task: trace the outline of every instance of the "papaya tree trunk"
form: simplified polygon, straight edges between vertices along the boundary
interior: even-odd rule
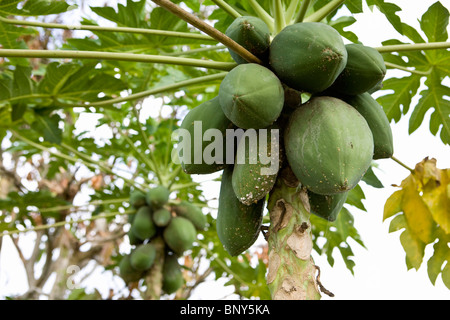
[[[316,267],[311,256],[311,252],[313,247],[309,217],[309,203],[306,191],[298,188],[298,183],[289,168],[285,168],[280,174],[269,198],[268,205],[270,216],[270,227],[267,235],[269,250],[269,257],[267,281],[273,300],[317,300],[321,297],[318,284],[315,277]]]
[[[151,240],[156,249],[156,254],[155,261],[153,265],[145,279],[147,287],[143,297],[146,300],[159,300],[162,294],[163,278],[164,253],[165,247],[164,240],[160,237]]]

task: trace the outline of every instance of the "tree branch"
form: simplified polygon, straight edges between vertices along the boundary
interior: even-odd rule
[[[155,3],[187,22],[215,39],[225,45],[230,49],[237,53],[247,61],[253,63],[263,64],[261,60],[246,49],[230,38],[205,22],[198,18],[194,15],[184,10],[170,1],[168,0],[151,0]]]

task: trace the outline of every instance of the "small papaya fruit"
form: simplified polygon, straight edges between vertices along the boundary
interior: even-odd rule
[[[236,126],[245,129],[253,128],[256,129],[264,128],[272,124],[280,116],[284,103],[284,94],[283,87],[280,81],[271,70],[260,65],[252,63],[239,65],[230,71],[225,77],[219,87],[219,101],[223,111],[227,118],[231,120]]]
[[[137,246],[131,253],[130,256],[130,262],[132,267],[136,270],[141,271],[145,271],[151,268],[155,260],[156,254],[156,250],[155,246],[151,243],[148,243]]]
[[[170,211],[168,209],[164,208],[160,208],[153,212],[152,219],[153,217],[153,221],[157,227],[164,227],[168,225],[172,217],[172,215]]]
[[[160,208],[168,202],[170,194],[170,192],[165,186],[159,185],[155,187],[148,190],[146,196],[146,200],[148,205],[154,210]]]
[[[366,120],[355,108],[343,101],[333,97],[319,96],[313,98],[292,113],[290,120],[284,134],[284,141],[287,159],[296,177],[305,187],[315,193],[329,195],[348,191],[357,185],[371,164],[373,155],[374,145],[372,133]]]
[[[138,281],[141,277],[143,273],[139,271],[134,269],[131,264],[131,260],[130,255],[126,254],[126,255],[122,256],[118,266],[119,268],[119,274],[123,280],[127,283],[134,282]]]
[[[294,89],[311,93],[321,92],[330,87],[339,75],[344,69],[347,62],[347,51],[341,36],[334,28],[324,23],[318,22],[303,22],[290,25],[286,27],[277,34],[272,41],[270,47],[270,64],[275,73],[283,83]]]
[[[226,157],[226,130],[233,128],[233,124],[225,115],[220,105],[218,96],[201,104],[188,112],[181,123],[180,128],[186,130],[188,134],[181,136],[182,138],[178,145],[178,153],[183,171],[189,174],[209,174],[221,170],[225,167]],[[215,132],[221,133],[221,136],[214,136],[214,144],[205,138],[205,133],[212,131],[209,129],[216,129]],[[211,148],[211,154],[204,154],[207,148]],[[202,136],[196,137],[196,129]],[[210,155],[211,159],[205,158]],[[202,143],[197,142],[199,138]]]
[[[200,208],[187,201],[183,200],[172,208],[176,212],[177,216],[183,217],[191,221],[197,230],[204,230],[206,226],[207,222],[206,217]]]
[[[164,241],[171,250],[178,255],[182,255],[188,249],[192,248],[193,244],[197,237],[197,232],[194,226],[188,219],[181,217],[173,217],[168,226],[164,229],[163,234]]]
[[[236,18],[226,30],[225,34],[229,37],[252,53],[263,61],[267,61],[270,44],[270,30],[262,19],[252,16],[243,16]],[[247,61],[234,51],[229,50],[229,52],[234,61],[239,64],[247,63]]]
[[[232,186],[236,196],[240,202],[246,205],[250,205],[257,202],[265,197],[272,189],[275,183],[278,173],[280,165],[280,134],[278,126],[273,125],[263,130],[258,130],[248,129],[238,144],[236,159],[232,176]]]
[[[127,232],[127,234],[129,241],[130,245],[138,245],[144,242],[142,241],[144,240],[139,239],[133,232],[131,229]]]
[[[219,239],[227,252],[232,256],[236,256],[251,247],[258,237],[262,221],[265,198],[255,203],[247,206],[240,202],[234,192],[232,185],[232,179],[233,167],[229,165],[223,172],[219,196],[219,204],[216,222],[216,228]]]
[[[393,139],[392,130],[388,119],[382,107],[368,92],[354,96],[349,96],[344,99],[347,103],[354,107],[366,120],[372,132],[374,143],[374,150],[373,159],[381,159],[390,158],[393,154]]]
[[[184,279],[182,274],[181,267],[175,255],[166,254],[165,257],[163,267],[163,282],[162,287],[163,291],[167,294],[171,294],[175,292],[182,287],[184,283]]]
[[[354,43],[345,45],[348,55],[347,63],[344,69],[340,74],[331,87],[332,89],[344,94],[351,95],[356,95],[361,94],[370,90],[383,80],[386,74],[386,67],[383,57],[376,49],[357,43]]]
[[[139,190],[133,190],[130,194],[130,204],[133,208],[138,209],[141,207],[146,205],[146,194]]]
[[[331,195],[322,195],[318,194],[308,191],[308,195],[310,207],[310,212],[315,215],[329,221],[335,221],[339,213],[346,201],[348,194],[348,192],[339,193]]]
[[[135,213],[135,217],[131,226],[131,231],[138,239],[143,240],[149,239],[154,236],[156,232],[156,228],[152,220],[152,210],[147,206],[139,208],[137,212]]]

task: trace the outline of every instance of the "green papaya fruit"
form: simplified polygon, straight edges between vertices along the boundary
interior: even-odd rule
[[[318,194],[308,191],[308,195],[310,207],[310,212],[315,215],[329,221],[335,221],[339,213],[346,201],[348,194],[348,192],[339,193],[331,195],[322,195]]]
[[[374,150],[373,159],[381,159],[390,158],[393,154],[393,139],[392,130],[388,119],[381,105],[368,93],[364,93],[359,95],[344,98],[345,101],[356,109],[366,120],[372,132],[374,143]]]
[[[259,18],[252,16],[242,16],[235,19],[227,29],[225,32],[226,35],[245,48],[263,61],[267,61],[270,44],[270,31],[267,25]],[[228,51],[236,63],[240,64],[247,63],[247,61],[235,52],[231,50]]]
[[[280,116],[284,103],[284,93],[282,84],[272,71],[260,65],[252,63],[238,65],[228,73],[223,80],[219,88],[219,101],[225,115],[237,126],[244,129],[252,128],[257,129],[264,128],[272,124]]]
[[[201,104],[188,112],[181,123],[180,128],[186,130],[187,135],[182,135],[182,139],[178,145],[178,152],[182,168],[188,174],[209,174],[221,170],[225,167],[226,157],[226,130],[233,128],[232,122],[227,118],[223,112],[219,102],[219,98],[216,97]],[[217,129],[215,133],[221,133],[221,136],[215,136],[214,143],[205,137],[205,133],[213,131],[209,129]],[[211,149],[210,154],[206,154],[207,147]],[[196,130],[198,130],[201,136],[196,135]],[[206,156],[211,156],[211,159],[207,159]],[[199,138],[202,143],[198,143]]]
[[[373,88],[384,79],[386,72],[386,67],[383,57],[376,49],[359,44],[352,43],[345,46],[347,51],[348,56],[347,63],[344,69],[335,81],[331,87],[338,92],[349,95],[356,95],[364,93]]]
[[[159,185],[155,187],[148,190],[146,196],[146,200],[148,205],[154,210],[155,210],[162,207],[168,202],[170,194],[170,191],[165,187],[161,185]]]
[[[183,200],[172,208],[176,212],[177,216],[183,217],[191,221],[197,230],[204,230],[206,227],[207,221],[205,216],[200,208],[194,205],[187,201]]]
[[[315,193],[322,194],[334,194],[349,191],[360,181],[371,164],[373,155],[374,146],[372,133],[364,117],[351,106],[342,100],[332,97],[319,97],[313,98],[293,112],[285,132],[284,141],[287,159],[296,177],[305,187]]]
[[[123,256],[119,263],[118,268],[119,266],[119,274],[123,280],[127,283],[134,282],[138,281],[141,277],[142,276],[142,272],[134,269],[131,264],[131,259],[129,254]]]
[[[163,233],[163,237],[165,242],[170,249],[177,255],[181,255],[187,250],[192,248],[193,244],[197,237],[197,232],[194,226],[188,219],[181,217],[173,217],[168,226],[164,229]]]
[[[172,215],[170,211],[168,209],[164,208],[160,208],[153,212],[152,219],[153,217],[153,221],[157,227],[164,227],[168,225],[172,217]]]
[[[162,287],[163,291],[167,294],[171,294],[175,292],[182,287],[184,283],[184,279],[182,274],[181,267],[175,255],[170,255],[166,254],[163,266],[163,282]]]
[[[294,89],[311,93],[321,92],[330,87],[345,67],[347,60],[347,51],[341,36],[334,28],[326,24],[318,22],[304,22],[287,26],[273,38],[270,48],[270,64],[275,73],[285,84]]]
[[[250,205],[257,202],[265,197],[272,189],[275,183],[280,166],[280,134],[278,126],[273,125],[265,129],[256,131],[252,129],[247,130],[238,145],[236,159],[232,175],[232,186],[236,196],[240,202],[246,205]]]
[[[131,231],[138,239],[143,240],[149,239],[155,235],[156,231],[156,227],[152,220],[152,210],[147,206],[139,208],[135,215],[135,217],[131,226]]]
[[[144,242],[142,241],[144,240],[139,239],[133,232],[131,229],[127,232],[127,234],[129,241],[130,245],[138,245]]]
[[[265,198],[248,206],[239,201],[234,192],[232,185],[232,179],[233,167],[229,165],[223,172],[219,196],[219,204],[216,222],[216,228],[219,239],[227,252],[232,256],[236,256],[251,247],[258,237],[262,221]]]
[[[146,205],[146,194],[139,190],[133,190],[130,194],[130,204],[133,208],[138,209],[141,207]]]
[[[136,270],[141,271],[145,271],[151,268],[155,260],[156,254],[156,250],[155,246],[151,243],[148,243],[137,246],[131,253],[130,256],[130,262],[132,267]]]

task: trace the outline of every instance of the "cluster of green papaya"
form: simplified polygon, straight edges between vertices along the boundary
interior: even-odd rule
[[[249,154],[259,147],[241,138],[235,149],[229,148],[228,129],[255,130],[260,133],[262,129],[279,129],[280,133],[277,137],[267,135],[268,142],[276,139],[277,144],[268,144],[267,155],[279,151],[277,158],[281,166],[289,165],[300,184],[308,189],[312,213],[330,221],[334,220],[345,202],[349,191],[356,186],[370,166],[373,159],[390,158],[393,152],[392,132],[387,118],[382,108],[370,94],[379,89],[386,73],[385,63],[379,52],[362,44],[345,44],[338,31],[326,24],[317,22],[304,22],[287,26],[272,39],[268,26],[258,17],[245,16],[235,19],[224,33],[259,58],[263,64],[248,63],[234,51],[228,50],[238,65],[227,74],[220,85],[218,96],[189,111],[180,125],[194,136],[197,130],[194,124],[201,123],[201,137],[209,129],[217,129],[222,135],[214,135],[214,139],[221,139],[221,149],[214,151],[222,156],[215,161],[194,161],[196,156],[208,149],[210,138],[200,143],[193,140],[179,142],[183,147],[183,154],[179,154],[183,170],[189,174],[206,174],[223,170],[217,219],[217,233],[226,250],[232,255],[237,255],[250,247],[258,236],[261,224],[264,202],[274,185],[279,171],[264,175],[259,172],[268,165],[261,162],[254,164],[237,162],[229,164],[230,152]],[[186,147],[191,147],[192,152],[184,152]],[[278,150],[270,150],[271,146],[276,146]]]
[[[197,238],[197,233],[206,228],[206,218],[201,209],[187,201],[183,201],[173,204],[169,203],[170,192],[165,186],[156,186],[145,193],[138,190],[132,191],[130,195],[130,204],[132,208],[137,209],[135,213],[127,216],[131,227],[127,234],[129,242],[132,247],[131,251],[123,256],[119,264],[119,273],[126,283],[138,281],[148,273],[157,258],[157,247],[154,242],[155,238],[163,239],[164,247],[163,284],[163,290],[168,294],[175,292],[183,285],[184,281],[178,259],[184,252],[192,248],[193,244]]]

